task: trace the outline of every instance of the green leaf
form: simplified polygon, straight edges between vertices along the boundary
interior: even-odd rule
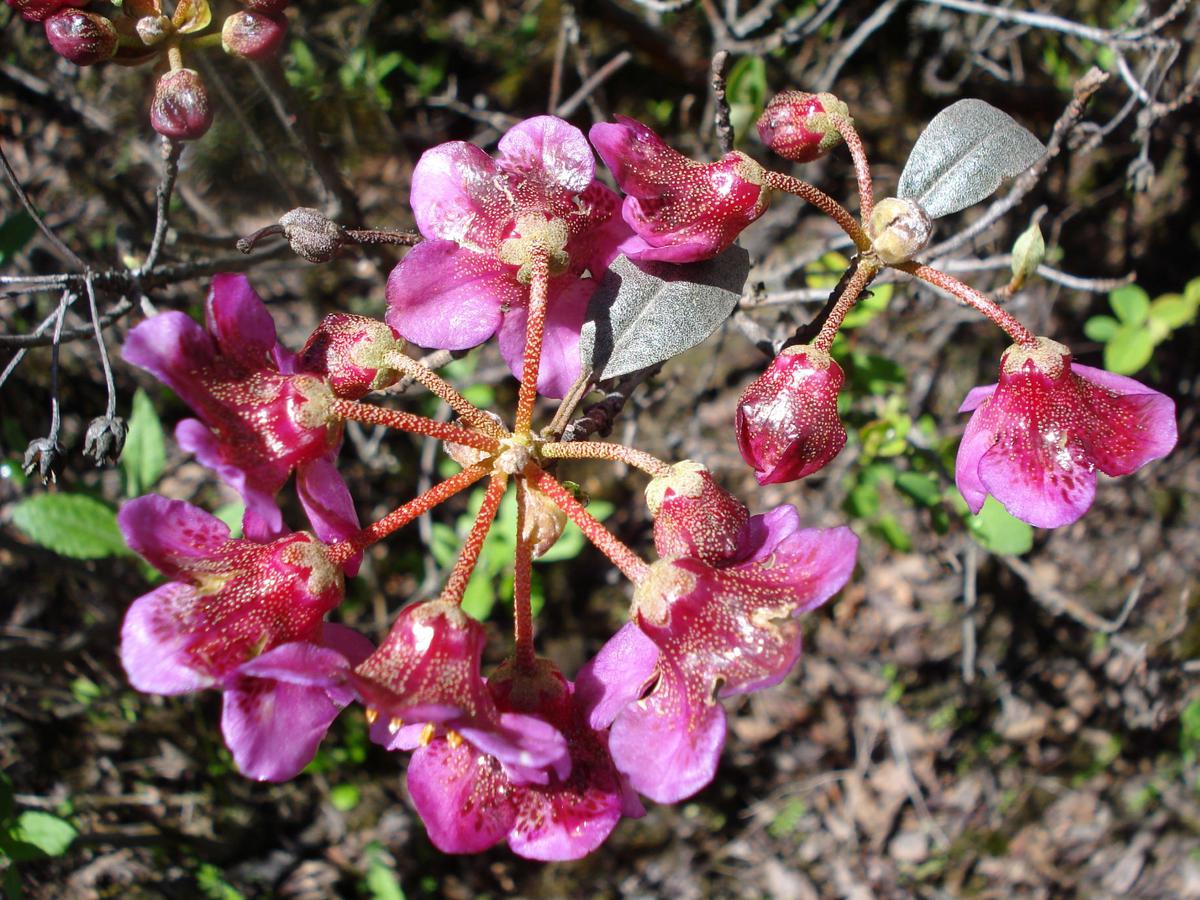
[[[384,861],[382,849],[377,843],[368,847],[370,861],[368,865],[365,881],[367,894],[374,900],[406,900],[406,895],[390,866]]]
[[[860,484],[852,488],[848,495],[846,503],[848,512],[853,516],[862,519],[871,519],[878,513],[880,506],[880,500],[877,488],[872,485]]]
[[[1185,301],[1194,309],[1200,307],[1200,276],[1189,281],[1184,289],[1183,296]]]
[[[7,264],[17,255],[32,238],[36,232],[37,228],[35,221],[26,211],[20,210],[5,218],[0,225],[0,266]]]
[[[477,567],[473,573],[464,592],[461,608],[470,616],[479,621],[486,621],[490,616],[497,598],[494,580],[486,575],[481,569],[483,567]]]
[[[911,539],[908,533],[892,515],[886,515],[870,526],[872,531],[880,536],[894,549],[901,552],[908,552],[912,549]]]
[[[1149,313],[1150,301],[1145,291],[1136,285],[1126,285],[1110,293],[1109,297],[1110,303],[1118,319],[1128,325],[1137,326],[1144,323]]]
[[[939,502],[941,495],[941,489],[937,481],[928,475],[911,471],[899,473],[896,480],[896,487],[920,506],[933,506]]]
[[[744,140],[754,123],[762,113],[765,106],[768,89],[765,61],[761,57],[749,56],[740,59],[731,67],[727,81],[727,97],[730,105],[731,123],[733,127],[736,140]]]
[[[199,866],[195,876],[197,885],[202,895],[209,900],[243,900],[243,895],[225,880],[221,871],[217,866],[206,863]]]
[[[883,284],[874,288],[863,298],[857,302],[844,319],[842,327],[846,329],[853,329],[864,325],[885,311],[893,294],[893,284]]]
[[[435,522],[433,525],[429,550],[438,566],[444,569],[452,565],[457,555],[460,542],[459,538],[454,529],[442,523]]]
[[[1033,530],[1031,526],[1011,516],[994,497],[988,496],[978,515],[969,517],[968,522],[972,534],[983,547],[996,554],[1009,555],[1021,555],[1029,551],[1033,544]]]
[[[11,843],[9,854],[14,861],[21,861],[40,858],[61,856],[65,853],[78,833],[74,826],[60,817],[42,811],[24,811],[18,818],[7,834]]]
[[[1105,343],[1110,340],[1120,327],[1120,323],[1114,318],[1106,315],[1098,315],[1090,318],[1084,324],[1083,331],[1088,338],[1099,343]]]
[[[12,522],[34,542],[64,556],[80,559],[94,559],[129,554],[130,552],[118,527],[114,510],[99,500],[83,494],[58,493],[36,495],[20,502],[12,510]]]
[[[241,537],[245,510],[245,505],[241,500],[219,506],[212,514],[230,528],[230,537],[236,539]]]
[[[558,541],[544,554],[535,562],[542,563],[550,563],[564,561],[576,558],[586,544],[586,539],[577,526],[572,522],[568,522]],[[614,509],[613,504],[603,500],[591,500],[586,508],[596,519],[603,521],[611,515]]]
[[[1103,355],[1105,368],[1114,373],[1125,375],[1132,375],[1144,367],[1152,359],[1154,344],[1153,336],[1148,328],[1126,324],[1121,327],[1105,346]]]
[[[126,442],[120,460],[120,464],[125,476],[125,489],[127,497],[135,497],[145,493],[158,481],[164,471],[166,460],[166,443],[163,427],[151,400],[140,387],[134,394]]]
[[[357,807],[361,800],[361,790],[354,784],[338,784],[331,789],[329,795],[331,804],[338,810],[342,812],[347,812]]]
[[[1185,297],[1178,294],[1166,294],[1155,299],[1150,305],[1150,317],[1152,321],[1162,322],[1171,330],[1178,329],[1187,325],[1194,321],[1197,315],[1197,306],[1200,301],[1200,292],[1197,291],[1196,302],[1191,302]]]
[[[830,251],[814,262],[809,264],[805,269],[805,283],[807,287],[832,290],[838,283],[842,275],[851,263],[845,256],[835,251]]]

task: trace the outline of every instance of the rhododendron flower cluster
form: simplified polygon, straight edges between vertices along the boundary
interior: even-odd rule
[[[872,201],[864,154],[846,107],[831,96],[790,93],[769,104],[763,140],[792,160],[809,160],[844,140],[856,162],[862,222],[806,181],[765,169],[741,151],[709,164],[688,159],[631,118],[592,126],[590,137],[625,196],[598,181],[592,147],[579,128],[550,115],[522,121],[501,137],[495,157],[461,141],[426,150],[414,170],[410,203],[422,237],[388,277],[386,321],[342,313],[327,315],[296,354],[279,344],[271,315],[243,275],[216,276],[202,326],[180,312],[162,312],[130,330],[123,356],[169,385],[197,416],[178,423],[176,439],[244,498],[244,538],[190,504],[149,495],[126,503],[119,520],[129,544],[171,580],[132,603],[122,630],[121,658],[135,688],[166,695],[213,688],[223,691],[222,731],[240,770],[259,780],[291,778],[309,761],[339,710],[360,703],[377,743],[408,758],[408,791],[434,845],[449,853],[478,852],[505,840],[517,854],[539,860],[576,859],[596,849],[623,818],[643,815],[641,796],[666,804],[690,797],[713,780],[726,738],[725,698],[770,688],[789,676],[800,657],[805,619],[846,585],[857,563],[858,539],[847,527],[806,528],[796,507],[785,504],[756,515],[694,460],[671,464],[624,444],[564,439],[565,423],[597,376],[580,349],[585,317],[615,258],[678,264],[714,259],[764,212],[773,190],[795,192],[834,218],[860,251],[811,339],[796,337],[746,389],[736,410],[736,443],[762,485],[793,481],[821,470],[848,442],[837,408],[845,377],[831,349],[846,314],[886,265],[950,291],[1013,336],[997,385],[972,390],[962,408],[973,411],[958,457],[957,485],[975,512],[989,493],[1027,522],[1050,528],[1076,520],[1092,502],[1097,470],[1124,475],[1169,452],[1176,439],[1173,402],[1131,380],[1075,364],[1065,346],[1034,335],[983,294],[913,259],[929,236],[909,226],[930,222],[916,198]],[[476,483],[484,483],[479,509],[438,597],[404,604],[379,646],[332,621],[364,551]],[[536,650],[531,563],[554,545],[569,519],[633,585],[627,621],[571,679]],[[336,464],[344,423],[353,421],[441,440],[460,470],[363,528]],[[648,561],[603,526],[556,471],[576,458],[621,461],[651,477],[646,493],[657,560]],[[462,609],[466,588],[507,490],[516,492],[512,650],[500,663],[486,658],[487,628]],[[405,339],[426,348],[466,350],[492,339],[520,383],[511,419],[483,410],[406,351]],[[352,234],[311,209],[285,215],[279,230],[313,263],[331,260]],[[402,379],[419,383],[454,410],[452,422],[401,411],[368,396]],[[287,523],[278,499],[292,475],[308,524]],[[535,428],[539,396],[565,399],[550,425]],[[273,33],[243,19],[226,30],[270,44]],[[278,15],[280,4],[251,4],[253,14]]]

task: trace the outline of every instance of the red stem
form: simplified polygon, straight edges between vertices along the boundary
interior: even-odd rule
[[[634,584],[640,583],[648,569],[648,564],[609,531],[576,500],[572,494],[550,474],[531,464],[525,471],[525,476],[541,491],[553,500],[581,530],[586,537]]]
[[[329,547],[329,556],[336,565],[340,565],[368,546],[381,540],[477,481],[490,472],[490,467],[483,465],[476,465],[465,469],[391,512],[383,518],[349,538]]]
[[[602,459],[626,464],[639,469],[654,477],[665,476],[671,474],[671,466],[651,454],[619,444],[600,442],[562,442],[544,444],[538,449],[543,457],[568,459],[577,458]]]
[[[411,432],[493,453],[499,449],[499,443],[492,437],[451,424],[437,421],[410,413],[339,398],[331,403],[331,412],[339,418]]]
[[[851,237],[859,251],[864,252],[872,247],[871,242],[857,220],[842,206],[826,194],[814,186],[802,180],[786,174],[774,171],[767,171],[764,176],[764,184],[773,189],[793,194],[800,197],[834,219],[846,234]]]
[[[536,398],[548,297],[549,259],[547,251],[539,246],[534,249],[530,260],[531,272],[531,285],[524,355],[514,433],[528,435],[531,431],[532,417]]]
[[[878,262],[872,257],[858,259],[856,269],[844,286],[842,291],[816,337],[812,340],[812,345],[821,350],[829,351],[836,335],[848,313],[880,269]]]
[[[860,215],[864,222],[869,221],[873,211],[873,191],[869,166],[864,146],[851,120],[837,115],[828,115],[828,119],[840,133],[853,159],[858,186],[860,201]]]
[[[517,537],[514,574],[514,658],[518,671],[534,672],[536,658],[531,601],[532,587],[532,543],[526,536],[526,520],[525,497],[527,489],[523,479],[516,479],[517,516],[516,529]]]
[[[909,262],[895,267],[938,287],[950,293],[985,316],[1002,329],[1017,343],[1026,346],[1036,345],[1036,338],[1021,322],[982,293],[946,273],[926,265],[914,262]]]
[[[442,592],[441,599],[461,604],[468,583],[503,496],[507,478],[505,472],[494,472],[487,488],[482,505],[469,533],[464,541],[463,546]]]
[[[506,429],[498,422],[474,406],[451,385],[435,372],[421,362],[402,353],[390,354],[387,360],[388,364],[407,377],[416,381],[445,402],[467,423],[476,429],[493,437],[501,438],[506,436]]]

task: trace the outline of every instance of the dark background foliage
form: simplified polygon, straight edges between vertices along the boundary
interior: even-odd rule
[[[995,535],[973,536],[952,496],[952,453],[963,422],[954,409],[971,385],[993,381],[1003,335],[932,292],[899,282],[884,313],[853,328],[844,346],[851,445],[827,470],[801,483],[758,490],[734,447],[731,420],[738,393],[766,361],[754,342],[782,338],[817,313],[834,278],[815,272],[837,233],[792,198],[781,198],[743,240],[755,263],[739,312],[703,347],[671,362],[630,400],[613,435],[664,457],[700,459],[757,511],[791,501],[814,526],[848,522],[864,538],[859,568],[847,590],[810,620],[806,658],[783,686],[730,705],[731,734],[716,782],[691,800],[621,824],[606,845],[582,862],[539,866],[499,849],[470,858],[445,857],[432,848],[404,796],[401,759],[369,744],[359,711],[340,718],[311,770],[286,785],[255,784],[236,775],[219,738],[217,694],[165,699],[133,693],[115,655],[122,612],[147,586],[145,568],[128,555],[74,562],[37,545],[11,523],[14,508],[45,489],[19,477],[19,457],[49,420],[50,349],[33,349],[0,390],[0,762],[20,811],[42,811],[70,822],[79,834],[63,854],[18,863],[7,877],[35,897],[611,896],[1200,896],[1200,701],[1195,678],[1200,467],[1196,458],[1197,328],[1185,324],[1159,343],[1136,377],[1178,399],[1181,442],[1174,455],[1121,482],[1102,481],[1093,511],[1069,529],[1013,536],[1023,555],[998,554]],[[1036,184],[999,223],[944,255],[943,263],[983,290],[1003,286],[1013,239],[1039,214],[1052,268],[1085,281],[1035,280],[1008,303],[1019,317],[1099,366],[1102,347],[1083,330],[1130,272],[1150,298],[1181,290],[1197,275],[1200,132],[1195,96],[1200,18],[1193,4],[1146,40],[1121,41],[1115,29],[1165,13],[1169,3],[1040,3],[1061,20],[1013,21],[956,10],[954,2],[762,2],[611,0],[416,2],[294,3],[281,66],[254,67],[213,52],[196,61],[218,108],[213,131],[184,152],[164,261],[230,256],[234,241],[298,205],[320,205],[346,225],[413,227],[406,196],[412,167],[423,149],[452,138],[490,145],[514,120],[555,109],[582,128],[618,112],[643,119],[696,158],[715,155],[709,68],[713,51],[728,48],[735,125],[781,88],[830,88],[851,106],[886,197],[922,124],[958,97],[984,98],[1047,140],[1089,66],[1111,72]],[[0,14],[0,138],[14,169],[57,234],[99,269],[142,258],[154,227],[161,154],[146,119],[151,72],[103,65],[81,71],[52,55],[40,33],[4,9]],[[384,279],[400,252],[378,248],[315,267],[276,251],[250,271],[291,347],[330,309],[381,315]],[[629,592],[595,551],[544,568],[540,647],[571,674],[622,621]],[[374,549],[340,616],[378,640],[400,604],[437,589],[441,574],[427,522]],[[79,339],[61,347],[64,463],[56,489],[118,503],[129,473],[95,468],[78,453],[86,423],[104,410],[105,390],[94,342]],[[420,441],[353,428],[341,459],[364,518],[380,516],[437,475],[438,454]],[[615,504],[608,524],[640,551],[650,545],[640,477],[595,464],[570,469],[592,496]],[[197,464],[170,445],[158,491],[215,509],[233,498]],[[204,278],[157,285],[106,331],[112,349],[150,307],[200,311]],[[493,348],[451,366],[451,378],[511,408],[514,386]],[[40,235],[23,241],[6,230],[0,256],[7,275],[67,271]],[[59,295],[0,289],[4,335],[28,333],[52,311]],[[143,374],[116,362],[119,411],[127,416],[139,385],[169,428],[185,409]],[[852,205],[853,175],[846,153],[805,167],[805,177]],[[937,242],[979,218],[987,203],[941,222]],[[490,660],[503,656],[509,622],[498,604]],[[413,393],[383,400],[432,413],[437,407]],[[438,511],[437,524],[452,527],[463,503]],[[0,193],[5,221],[20,208],[8,191]],[[765,151],[749,139],[738,145],[765,162]]]

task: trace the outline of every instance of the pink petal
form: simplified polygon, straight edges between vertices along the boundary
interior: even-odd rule
[[[576,681],[576,695],[590,726],[597,730],[608,728],[623,709],[640,697],[652,675],[659,656],[659,648],[631,621],[625,625],[608,640],[597,654],[579,672]]]
[[[632,232],[620,214],[622,200],[617,194],[599,181],[595,181],[577,198],[573,212],[565,217],[571,235],[567,245],[572,274],[581,274],[586,268],[598,279],[621,251],[622,244],[631,238]]]
[[[825,529],[816,528],[795,530],[790,526],[798,525],[799,518],[793,507],[783,506],[765,515],[751,518],[763,520],[768,536],[762,548],[768,555],[756,557],[754,567],[748,567],[745,563],[732,570],[752,578],[758,577],[784,583],[805,599],[793,609],[792,616],[818,608],[844,587],[855,568],[858,540],[849,528],[840,527]]]
[[[121,630],[120,656],[131,685],[138,690],[150,693],[170,695],[192,692],[213,685],[212,679],[190,667],[186,651],[193,635],[182,626],[182,611],[187,609],[194,595],[194,588],[177,582],[170,582],[135,600],[127,612]]]
[[[987,490],[979,476],[979,465],[982,458],[996,443],[996,429],[993,412],[985,406],[976,409],[966,427],[957,453],[955,469],[956,485],[972,513],[977,515],[986,501]],[[972,400],[972,395],[984,388],[976,388],[969,394],[964,406]],[[983,397],[977,402],[984,402],[988,397]]]
[[[660,803],[673,803],[691,796],[711,782],[716,770],[725,737],[725,714],[720,704],[711,700],[697,704],[689,696],[682,673],[660,661],[660,680],[648,697],[625,707],[613,723],[609,733],[609,746],[614,763],[638,792]]]
[[[481,250],[492,250],[501,239],[503,230],[513,218],[513,204],[495,162],[481,149],[469,143],[455,141],[442,144],[424,152],[413,172],[410,201],[419,230],[427,238],[473,245]]]
[[[1077,449],[1067,448],[1057,453],[1043,443],[1033,447],[1028,440],[1023,445],[1009,446],[996,445],[983,454],[978,467],[979,477],[986,489],[1015,517],[1035,527],[1054,528],[1069,524],[1079,519],[1092,504],[1095,492],[1096,475],[1090,464],[1082,458]]]
[[[511,128],[499,141],[499,167],[513,183],[524,186],[533,183],[542,197],[559,202],[585,190],[592,182],[595,166],[591,148],[581,130],[554,116],[537,116],[523,121]]]
[[[592,126],[588,136],[623,191],[632,197],[657,197],[661,190],[661,183],[653,176],[683,171],[688,162],[684,156],[670,147],[651,129],[638,121],[622,116],[616,116],[616,123],[598,123]]]
[[[299,685],[325,688],[337,686],[346,682],[350,664],[345,656],[333,649],[308,642],[297,641],[280,645],[244,663],[237,669],[235,677],[250,677]]]
[[[1083,380],[1118,395],[1112,412],[1108,412],[1106,398],[1098,398],[1103,422],[1114,433],[1093,441],[1091,451],[1097,467],[1111,477],[1132,473],[1148,462],[1165,456],[1173,450],[1178,440],[1175,403],[1170,397],[1151,389],[1132,379],[1087,366],[1072,364],[1072,372]]]
[[[565,396],[579,375],[581,368],[578,343],[589,300],[598,282],[590,279],[565,278],[552,280],[544,332],[541,362],[538,375],[538,392],[544,396],[557,399]],[[499,342],[501,354],[516,377],[521,378],[527,325],[527,307],[523,305],[509,309],[500,327]]]
[[[214,516],[184,501],[168,499],[158,495],[146,495],[125,503],[118,514],[118,522],[128,546],[169,577],[178,576],[191,562],[213,556],[230,540],[229,528]]]
[[[357,666],[371,654],[375,648],[371,641],[350,627],[336,623],[324,623],[321,630],[320,644],[333,650],[345,657],[351,667]]]
[[[248,777],[264,781],[282,781],[294,777],[312,760],[320,743],[340,709],[326,694],[324,687],[250,677],[237,678],[236,686],[225,689],[221,725],[223,736],[239,770]]]
[[[122,355],[125,360],[150,372],[174,391],[186,403],[194,408],[201,408],[209,392],[195,373],[211,365],[214,358],[213,341],[198,324],[185,314],[175,311],[168,311],[147,319],[129,332],[122,349]]]
[[[453,748],[447,740],[437,740],[415,751],[408,767],[407,783],[414,806],[425,824],[430,839],[439,850],[448,853],[476,853],[495,845],[508,834],[516,818],[514,803],[499,789],[507,782],[498,763],[489,757],[482,755],[466,741]]]
[[[977,408],[987,399],[993,395],[998,385],[995,384],[984,386],[979,386],[972,388],[966,396],[958,411],[959,413],[972,411]]]
[[[276,494],[286,481],[290,473],[290,466],[284,462],[272,463],[247,471],[227,461],[222,444],[207,426],[195,419],[184,419],[176,425],[175,438],[182,449],[195,455],[198,461],[212,469],[244,499],[248,515],[258,516],[258,522],[254,523],[254,537],[274,536],[284,533],[281,513],[275,499]]]
[[[221,355],[236,362],[241,368],[251,371],[265,368],[276,346],[276,332],[274,322],[265,306],[244,275],[228,273],[214,275],[206,305],[207,328],[215,339]]]
[[[415,246],[390,274],[386,292],[389,307],[385,319],[398,334],[420,346],[454,350],[467,349],[478,345],[495,333],[500,324],[502,306],[524,304],[528,290],[515,280],[515,269],[447,241],[429,241]]]
[[[488,728],[469,725],[455,726],[456,730],[483,752],[499,761],[510,780],[517,784],[545,784],[549,776],[548,769],[553,769],[560,778],[566,778],[572,768],[565,737],[554,726],[534,716],[506,712],[500,714],[498,725]]]
[[[352,497],[333,460],[333,453],[301,463],[296,470],[296,490],[315,533],[324,542],[331,543],[348,538],[359,531],[359,522]],[[353,565],[347,564],[346,570],[348,575],[355,575],[362,556],[355,558]]]

